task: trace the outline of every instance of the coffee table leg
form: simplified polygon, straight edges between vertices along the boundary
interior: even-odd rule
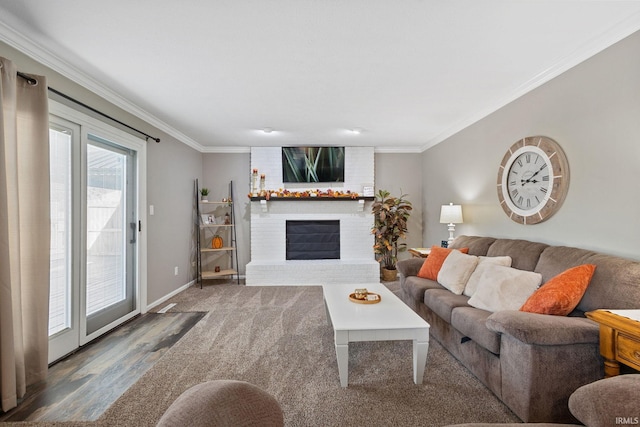
[[[335,344],[337,361],[340,381],[342,387],[348,387],[348,331],[335,331],[334,338],[335,336]]]
[[[422,384],[427,359],[428,347],[429,345],[428,341],[424,342],[424,341],[413,340],[413,362],[414,384]]]
[[[324,303],[327,320],[327,322],[331,327],[332,323],[328,307],[326,302],[327,301],[323,299]]]

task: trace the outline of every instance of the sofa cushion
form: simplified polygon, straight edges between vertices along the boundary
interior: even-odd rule
[[[507,267],[511,267],[511,257],[507,256],[494,257],[478,256],[478,264],[476,268],[469,278],[465,287],[463,294],[468,296],[472,296],[476,289],[483,271],[487,264],[493,264],[502,265]]]
[[[568,405],[572,414],[586,426],[602,426],[632,424],[638,424],[640,415],[639,407],[640,397],[640,374],[629,374],[617,376],[596,381],[578,388],[569,398]]]
[[[457,250],[452,250],[444,261],[437,277],[438,282],[443,286],[455,294],[460,295],[462,294],[469,278],[476,268],[478,261],[478,257],[471,255],[465,254]]]
[[[437,280],[437,276],[446,258],[454,249],[444,248],[436,246],[432,246],[429,256],[425,260],[420,270],[417,275],[419,277],[433,280]],[[464,253],[468,252],[468,248],[462,248],[458,250]]]
[[[584,312],[590,311],[601,308],[618,309],[632,309],[637,308],[640,297],[640,262],[619,257],[577,248],[558,246],[547,247],[541,255],[535,270],[543,275],[543,283],[567,269],[582,264],[593,264],[597,266],[596,270],[586,291],[577,308]]]
[[[531,294],[537,289],[541,282],[542,277],[540,274],[529,271],[524,271],[513,268],[493,264],[489,264],[484,269],[481,276],[476,290],[467,303],[474,307],[493,312],[504,310],[518,310]]]
[[[471,307],[457,307],[453,309],[451,317],[451,325],[464,335],[477,343],[489,351],[495,354],[499,354],[500,350],[500,334],[488,329],[486,325],[486,320],[492,313],[487,311]]]
[[[445,321],[450,324],[451,322],[451,312],[455,307],[466,306],[469,298],[463,295],[456,295],[446,289],[430,289],[425,292],[424,301],[425,305]]]
[[[427,279],[420,278],[416,276],[408,276],[401,285],[404,293],[412,299],[410,300],[420,303],[424,302],[424,294],[427,289],[444,289],[440,284],[435,281]]]
[[[519,310],[534,313],[565,316],[570,314],[575,308],[584,294],[596,268],[594,264],[584,264],[579,266],[573,267],[556,276],[546,283],[532,294]]]
[[[546,244],[523,240],[505,239],[497,239],[489,248],[486,255],[491,257],[498,256],[510,256],[512,259],[512,267],[522,270],[533,271],[537,264],[541,253],[549,246]]]
[[[274,396],[257,386],[244,381],[234,380],[211,380],[193,386],[182,393],[168,408],[158,422],[156,427],[170,427],[181,426],[198,427],[221,426],[284,426],[284,416],[281,406]]]
[[[491,237],[471,236],[459,235],[461,236],[456,237],[454,241],[448,248],[455,249],[468,248],[468,254],[478,256],[483,256],[487,255],[488,248],[496,241],[496,238]]]

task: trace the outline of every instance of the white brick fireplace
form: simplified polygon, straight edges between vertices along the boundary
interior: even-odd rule
[[[319,285],[325,283],[362,283],[379,282],[379,265],[375,260],[372,248],[374,241],[371,231],[373,220],[371,213],[371,201],[345,200],[283,200],[262,202],[258,201],[251,201],[251,261],[246,267],[246,285]],[[287,220],[340,220],[340,259],[322,260],[286,260],[286,235],[285,228]]]
[[[246,267],[246,285],[319,285],[327,283],[364,283],[379,282],[379,266],[373,252],[374,237],[371,233],[373,218],[371,211],[372,201],[344,199],[310,199],[281,198],[277,199],[251,201],[251,260]],[[325,220],[340,220],[340,259],[286,260],[286,224],[288,220],[308,221]],[[349,190],[361,193],[363,185],[373,185],[373,149],[369,147],[346,147],[346,156],[345,182],[331,188],[343,191]],[[266,174],[266,189],[283,188],[281,169],[281,147],[276,147],[252,148],[251,168]],[[299,186],[289,188],[300,190]]]

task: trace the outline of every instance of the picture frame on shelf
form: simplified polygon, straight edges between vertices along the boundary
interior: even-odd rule
[[[214,216],[210,214],[202,214],[201,217],[202,224],[207,225],[216,224],[216,221]]]

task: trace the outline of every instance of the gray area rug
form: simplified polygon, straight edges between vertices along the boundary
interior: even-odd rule
[[[351,343],[349,353],[349,388],[340,387],[332,330],[327,321],[320,287],[250,287],[235,285],[215,285],[189,289],[166,302],[178,304],[169,311],[207,311],[206,315],[96,421],[90,425],[119,426],[153,426],[172,402],[189,387],[208,380],[229,379],[248,381],[271,393],[282,404],[286,426],[438,426],[467,422],[519,422],[518,418],[435,341],[431,340],[423,385],[415,385],[412,380],[412,344],[408,341]],[[54,425],[88,425],[84,423],[57,423]],[[397,283],[388,285],[397,291]]]

